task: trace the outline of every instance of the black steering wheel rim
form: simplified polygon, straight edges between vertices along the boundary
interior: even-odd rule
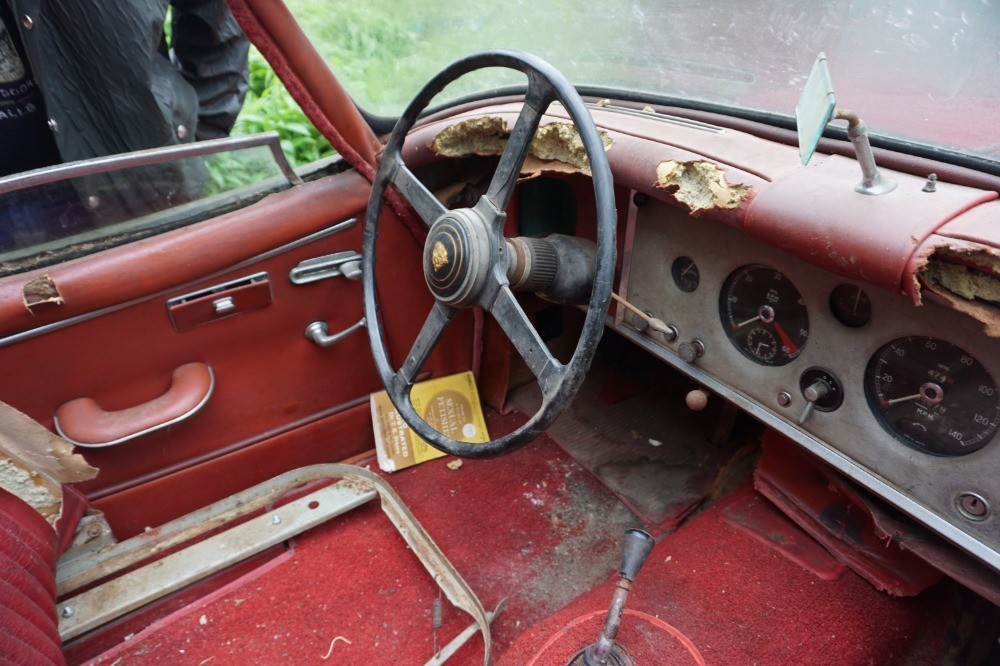
[[[602,335],[610,301],[616,253],[616,215],[612,178],[603,142],[586,107],[575,88],[555,68],[535,56],[515,51],[496,50],[475,53],[450,64],[423,87],[401,116],[389,138],[374,177],[365,219],[362,273],[365,312],[373,358],[391,401],[412,430],[436,449],[461,457],[491,457],[508,453],[524,445],[549,426],[575,396],[585,376]],[[435,303],[403,365],[395,371],[390,364],[378,310],[375,284],[376,244],[384,194],[392,182],[429,226],[460,226],[471,220],[471,230],[482,229],[480,248],[475,254],[484,262],[482,285],[477,286],[471,299],[492,313],[536,376],[543,393],[542,406],[527,422],[511,433],[485,443],[469,444],[435,431],[416,411],[410,399],[410,386],[443,330],[459,310],[440,293],[435,291]],[[511,293],[505,276],[503,227],[504,213],[540,119],[552,101],[559,101],[568,112],[579,133],[587,153],[593,183],[597,217],[597,247],[595,277],[581,334],[571,360],[563,366],[550,354]],[[508,140],[487,194],[472,208],[454,212],[445,210],[404,165],[401,154],[404,139],[428,104],[444,87],[464,74],[486,67],[503,67],[519,71],[528,76],[528,90],[522,110]],[[425,277],[431,287],[429,259],[432,245],[430,237],[425,249]]]

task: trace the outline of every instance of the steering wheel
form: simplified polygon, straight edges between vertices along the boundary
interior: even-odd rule
[[[457,61],[436,75],[417,95],[394,126],[374,177],[365,219],[362,274],[365,312],[373,357],[386,391],[402,418],[417,435],[442,452],[464,457],[491,457],[508,453],[530,442],[541,431],[548,427],[574,398],[591,363],[602,334],[611,294],[615,258],[616,220],[612,178],[604,146],[586,106],[568,80],[547,62],[525,53],[499,50],[475,53]],[[597,247],[595,273],[582,332],[571,360],[565,366],[553,356],[514,297],[507,275],[509,249],[503,233],[507,207],[543,112],[557,99],[569,113],[582,139],[591,171],[597,210]],[[477,305],[491,313],[535,376],[542,392],[542,407],[517,430],[490,442],[469,444],[435,431],[415,410],[409,394],[415,378],[446,327],[462,309]],[[405,165],[400,154],[404,139],[430,101],[446,86],[467,73],[487,67],[502,67],[523,72],[529,80],[524,103],[485,195],[470,208],[447,210]],[[375,288],[376,243],[384,195],[391,182],[430,228],[423,251],[423,273],[436,300],[401,368],[392,370],[378,312]]]

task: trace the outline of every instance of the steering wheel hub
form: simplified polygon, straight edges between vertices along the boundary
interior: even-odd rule
[[[429,232],[424,246],[423,259],[424,278],[429,288],[438,300],[447,305],[458,308],[469,307],[476,303],[483,288],[494,260],[488,225],[473,208],[449,211],[436,220]]]

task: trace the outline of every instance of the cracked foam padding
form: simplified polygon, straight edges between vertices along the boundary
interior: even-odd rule
[[[655,187],[666,191],[693,214],[713,209],[732,209],[738,207],[750,193],[751,188],[746,185],[732,185],[726,180],[725,171],[714,164],[702,161],[680,162],[670,160],[662,162],[657,166]]]
[[[460,157],[472,155],[501,155],[511,134],[505,119],[489,116],[465,120],[446,127],[432,141],[431,148],[436,154],[445,157]],[[589,162],[583,142],[574,124],[556,122],[539,127],[533,137],[528,156],[544,162],[558,162],[586,174],[590,174]],[[522,169],[522,173],[529,172],[534,174],[547,168],[528,159]],[[607,132],[598,131],[606,151],[614,143]]]

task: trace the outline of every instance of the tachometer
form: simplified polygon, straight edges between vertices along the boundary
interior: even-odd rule
[[[906,337],[894,341],[881,348],[868,363],[865,376],[865,393],[873,412],[886,430],[911,446],[927,453],[943,456],[957,456],[969,454],[986,446],[1000,427],[1000,396],[995,381],[981,363],[957,345],[931,337]]]
[[[779,271],[762,264],[742,266],[727,278],[720,297],[720,315],[727,335],[740,352],[752,360],[763,365],[778,366],[787,364],[800,354],[808,339],[808,312],[800,294],[793,284]]]

